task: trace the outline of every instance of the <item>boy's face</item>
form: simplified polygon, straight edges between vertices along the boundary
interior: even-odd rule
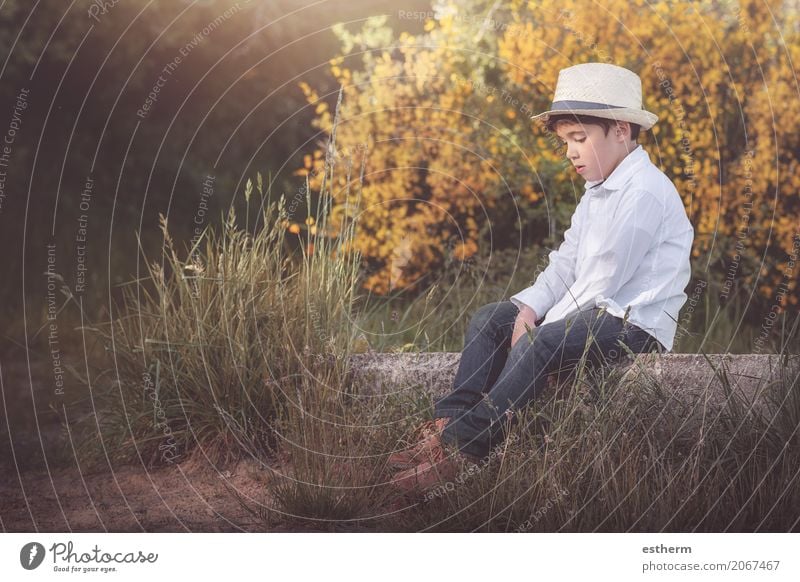
[[[613,125],[609,128],[608,135],[604,134],[602,126],[577,122],[560,122],[556,128],[556,134],[567,146],[566,156],[581,177],[588,181],[602,180],[608,177],[617,166],[636,145],[632,144],[624,131],[620,136],[619,128]]]

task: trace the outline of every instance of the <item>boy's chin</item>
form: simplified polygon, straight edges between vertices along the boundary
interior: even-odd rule
[[[585,181],[590,182],[596,181],[605,179],[604,178],[604,177],[600,175],[584,175],[580,176],[583,177]]]

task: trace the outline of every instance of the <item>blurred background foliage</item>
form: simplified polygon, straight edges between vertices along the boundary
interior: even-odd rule
[[[37,5],[16,0],[6,0],[0,8],[0,133],[6,134],[21,89],[29,92],[7,170],[0,224],[3,265],[10,278],[0,288],[0,311],[7,337],[21,334],[23,299],[30,320],[42,321],[45,314],[47,243],[56,244],[56,270],[74,292],[76,280],[78,218],[86,213],[87,286],[81,297],[88,317],[104,313],[110,298],[121,299],[120,284],[142,273],[135,232],[140,231],[143,247],[152,254],[160,249],[163,241],[158,224],[159,212],[168,216],[175,241],[189,243],[198,219],[203,227],[218,224],[234,197],[257,172],[270,177],[271,191],[291,197],[303,188],[304,179],[291,175],[308,149],[325,138],[310,126],[315,110],[308,106],[298,83],[305,80],[326,93],[339,87],[325,68],[339,44],[330,27],[341,21],[358,26],[367,14],[391,10],[389,1],[316,2],[306,0],[246,1],[137,0],[113,3],[84,0]],[[87,213],[79,206],[87,176],[95,181]],[[137,115],[162,75],[162,86],[144,119]],[[303,193],[291,210],[300,222],[310,213]],[[208,175],[215,176],[213,194],[203,199],[203,183]],[[398,21],[396,25],[421,31],[422,23]],[[406,6],[424,10],[428,2],[413,0]],[[167,74],[164,68],[178,57],[182,61]]]
[[[29,340],[46,320],[47,244],[56,244],[56,269],[75,292],[79,219],[86,214],[86,289],[77,295],[88,319],[107,316],[107,305],[121,296],[121,284],[143,273],[136,233],[150,255],[160,250],[159,212],[167,216],[175,242],[188,244],[197,227],[215,226],[246,182],[260,172],[273,199],[284,193],[289,211],[287,241],[300,253],[311,253],[318,220],[306,203],[308,187],[315,208],[337,94],[344,89],[334,162],[332,231],[348,216],[358,216],[357,248],[363,254],[362,281],[371,298],[395,301],[379,308],[387,317],[410,316],[433,289],[459,295],[456,317],[472,311],[476,300],[501,300],[531,283],[559,242],[584,186],[565,166],[562,147],[528,118],[549,105],[559,69],[585,60],[612,62],[638,71],[644,82],[645,106],[661,116],[654,130],[639,137],[653,160],[675,181],[696,230],[692,290],[701,282],[701,304],[732,304],[757,328],[771,308],[798,305],[797,268],[791,256],[798,244],[798,85],[792,68],[800,53],[797,0],[743,0],[738,2],[585,0],[496,1],[326,2],[125,1],[114,4],[81,0],[44,9],[9,0],[0,7],[0,48],[5,56],[0,74],[0,128],[5,131],[23,89],[29,94],[10,156],[0,217],[0,239],[8,280],[0,289],[6,339],[21,337],[25,313]],[[244,207],[240,197],[235,204],[251,230],[259,227],[257,209]],[[80,320],[75,310],[62,312],[62,334]],[[79,207],[87,176],[93,180],[89,210]],[[161,76],[165,80],[145,116],[138,115]],[[693,329],[718,318],[720,308],[693,321]],[[434,313],[451,315],[446,294]],[[212,194],[203,191],[208,176],[214,176]],[[165,67],[180,56],[181,62],[166,75]]]

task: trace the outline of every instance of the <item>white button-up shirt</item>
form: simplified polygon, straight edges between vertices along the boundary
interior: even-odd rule
[[[686,288],[691,278],[690,254],[694,238],[694,231],[680,196],[670,179],[652,163],[646,151],[639,145],[628,154],[605,180],[586,181],[586,190],[572,216],[570,225],[559,248],[550,252],[548,267],[538,276],[533,285],[509,298],[516,306],[528,305],[540,320],[545,313],[543,325],[566,318],[580,311],[604,306],[614,316],[624,318],[627,310],[627,320],[655,337],[667,351],[671,351],[681,308],[687,300]]]

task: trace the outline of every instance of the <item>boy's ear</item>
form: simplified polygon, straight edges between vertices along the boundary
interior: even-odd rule
[[[617,121],[615,127],[615,136],[617,140],[621,142],[630,139],[631,131],[630,123],[626,121]]]

